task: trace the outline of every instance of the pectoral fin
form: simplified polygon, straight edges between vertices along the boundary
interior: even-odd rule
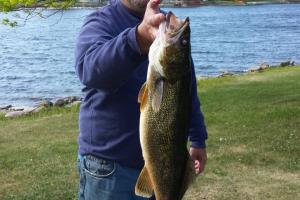
[[[158,80],[155,85],[154,91],[153,94],[152,103],[152,107],[155,112],[158,112],[160,109],[161,104],[163,95],[163,88],[164,84],[163,80]]]
[[[135,194],[139,196],[145,197],[146,198],[150,198],[153,194],[153,188],[149,174],[147,169],[145,165],[141,172],[138,179],[136,184],[135,187]]]
[[[145,106],[147,102],[148,92],[148,88],[146,82],[142,85],[142,87],[139,92],[138,97],[138,101],[140,104],[140,111],[142,112],[145,107]]]

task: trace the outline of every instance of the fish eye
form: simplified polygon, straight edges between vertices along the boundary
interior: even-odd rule
[[[182,39],[181,42],[182,45],[185,46],[187,45],[188,41],[186,39]]]

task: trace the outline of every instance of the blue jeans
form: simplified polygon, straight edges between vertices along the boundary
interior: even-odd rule
[[[85,156],[78,155],[78,170],[80,175],[80,179],[78,199],[81,200],[149,200],[151,199],[136,196],[134,190],[136,181],[139,175],[140,171],[138,170],[122,166],[117,163],[103,159],[97,158],[91,155]],[[150,198],[154,200],[156,198]]]

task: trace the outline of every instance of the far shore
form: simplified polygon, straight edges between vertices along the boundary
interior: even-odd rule
[[[203,4],[191,5],[183,5],[165,4],[163,3],[159,6],[162,8],[194,8],[206,6],[248,6],[263,5],[267,5],[286,4],[299,4],[300,0],[292,1],[280,0],[276,0],[278,1],[251,1],[247,2],[239,1],[234,2],[226,1],[205,2],[201,3]],[[76,3],[75,5],[70,7],[69,9],[93,9],[102,7],[107,5],[108,4],[88,3]],[[37,7],[33,7],[19,8],[23,10],[32,9],[39,9],[39,8],[43,9],[45,7],[41,6],[35,6]],[[53,10],[59,10],[56,8],[48,8],[46,9]]]
[[[6,114],[9,112],[20,112],[16,114],[26,114],[34,112],[37,112],[44,108],[53,107],[51,106],[58,107],[70,107],[74,105],[77,105],[81,103],[83,97],[81,96],[64,96],[66,97],[58,98],[42,99],[38,102],[35,102],[35,104],[30,106],[20,105],[7,104],[3,105],[0,104],[0,115],[2,114]],[[216,76],[204,76],[196,77],[198,81],[206,79],[210,79],[235,76],[246,75],[253,72],[262,72],[271,69],[290,67],[293,66],[300,67],[300,65],[295,63],[294,61],[290,61],[283,62],[277,65],[270,65],[267,63],[262,63],[254,66],[248,69],[248,70],[236,72],[230,71],[224,71],[219,74]]]
[[[229,1],[223,1],[207,2],[207,1],[200,4],[194,5],[189,5],[181,4],[183,5],[166,4],[162,3],[161,6],[163,8],[167,7],[168,8],[193,8],[205,6],[244,6],[261,5],[280,4],[299,4],[300,2],[300,0],[298,1],[291,1],[281,0],[277,0],[275,1],[247,1],[249,2],[237,1],[233,2]],[[76,3],[75,6],[71,7],[72,9],[89,8],[96,8],[101,7],[106,5],[104,4],[82,3]]]

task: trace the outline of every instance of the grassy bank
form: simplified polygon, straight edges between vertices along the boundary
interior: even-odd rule
[[[196,182],[186,195],[186,199],[192,200],[207,199],[217,199],[221,200],[230,199],[287,199],[300,199],[300,157],[300,67],[289,67],[269,70],[262,73],[253,73],[239,76],[220,78],[213,78],[199,81],[202,106],[209,132],[208,149],[209,160],[205,173],[197,178]],[[78,132],[77,123],[78,108],[70,109],[53,109],[29,116],[13,119],[0,118],[0,199],[76,199],[77,188],[76,155],[77,146],[76,141]]]

